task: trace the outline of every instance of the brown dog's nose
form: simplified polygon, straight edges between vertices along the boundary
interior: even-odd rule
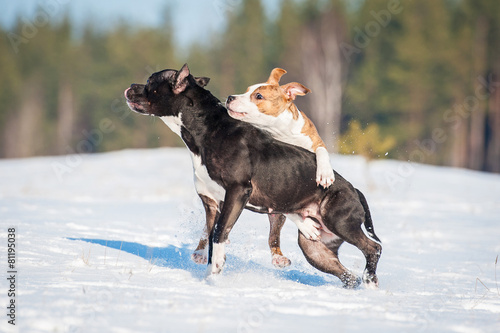
[[[235,98],[235,96],[231,95],[229,96],[228,97],[226,103],[228,103],[232,102]]]

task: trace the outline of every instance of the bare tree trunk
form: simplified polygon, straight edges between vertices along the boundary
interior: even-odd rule
[[[468,155],[469,148],[468,143],[468,122],[465,121],[465,119],[463,119],[457,123],[456,127],[452,127],[451,138],[451,152],[450,165],[454,167],[467,168],[469,160]]]
[[[221,72],[220,87],[220,94],[219,98],[221,98],[224,103],[224,99],[231,94],[239,94],[244,92],[242,91],[236,91],[235,84],[235,68],[234,63],[230,57],[225,57],[222,61]]]
[[[330,152],[337,151],[336,144],[340,130],[342,95],[342,65],[341,52],[339,46],[341,41],[338,26],[339,22],[326,14],[316,23],[311,23],[304,31],[302,38],[302,46],[303,72],[306,79],[305,85],[312,90],[312,94],[309,99],[309,110],[303,111],[309,115],[315,124],[319,133]]]
[[[17,158],[33,156],[42,152],[44,141],[43,133],[41,129],[43,110],[43,96],[40,85],[37,80],[32,80],[25,86],[25,96],[19,110],[15,110],[8,121],[4,134],[5,158]]]
[[[500,173],[500,88],[492,88],[494,89],[491,94],[489,100],[489,121],[491,133],[490,141],[488,146],[487,157],[487,170],[490,171]]]
[[[481,170],[484,169],[485,163],[485,152],[486,106],[487,106],[485,101],[478,101],[477,105],[473,110],[472,108],[470,127],[470,141],[469,168],[477,170]],[[474,72],[478,75],[482,75],[486,73],[487,55],[487,49],[488,45],[487,41],[489,25],[486,17],[480,16],[477,21],[476,25],[475,46],[475,55]]]
[[[485,152],[485,113],[484,106],[481,106],[485,103],[480,103],[481,105],[476,108],[471,115],[470,138],[469,144],[470,148],[469,157],[469,168],[476,170],[481,170],[484,168]]]
[[[73,97],[73,93],[72,88],[70,84],[66,83],[67,84],[61,84],[59,88],[58,105],[57,137],[57,154],[63,154],[67,153],[66,148],[69,145],[71,145],[71,140],[73,135],[74,129],[74,119],[75,115]]]
[[[18,137],[19,127],[19,117],[18,113],[14,112],[14,110],[8,110],[7,112],[8,116],[3,133],[4,136],[2,141],[3,149],[3,156],[1,157],[8,158],[13,158],[18,157],[16,152],[18,151]]]

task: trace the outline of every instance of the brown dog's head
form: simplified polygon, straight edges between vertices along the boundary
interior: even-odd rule
[[[282,86],[279,85],[279,79],[287,72],[279,67],[272,70],[267,82],[253,85],[248,88],[245,94],[235,95],[229,96],[226,102],[226,106],[230,115],[234,118],[243,120],[252,123],[259,124],[271,120],[267,117],[278,117],[289,109],[295,119],[298,116],[296,107],[291,107],[296,96],[303,96],[311,91],[301,84],[296,82],[289,83]]]

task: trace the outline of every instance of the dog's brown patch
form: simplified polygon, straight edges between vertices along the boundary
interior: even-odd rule
[[[250,98],[252,102],[256,105],[261,113],[275,117],[279,116],[287,107],[289,103],[281,91],[278,85],[265,85],[258,88],[251,94]],[[259,93],[264,98],[258,99]]]
[[[271,248],[271,255],[278,255],[282,256],[283,254],[280,248],[281,247],[275,247]]]
[[[315,152],[317,148],[322,147],[326,148],[326,146],[319,135],[316,128],[310,119],[301,111],[300,111],[305,122],[301,132],[311,138],[313,144],[311,149]]]
[[[274,68],[271,73],[267,81],[268,84],[274,85],[278,85],[279,82],[281,77],[285,74],[287,73],[287,71],[283,69],[279,68]]]

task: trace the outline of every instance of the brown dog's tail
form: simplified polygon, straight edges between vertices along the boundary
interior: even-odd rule
[[[356,190],[357,192],[361,203],[364,209],[365,213],[365,218],[364,225],[367,232],[370,237],[374,240],[380,243],[382,243],[375,233],[373,223],[367,201],[362,192],[357,189]]]

